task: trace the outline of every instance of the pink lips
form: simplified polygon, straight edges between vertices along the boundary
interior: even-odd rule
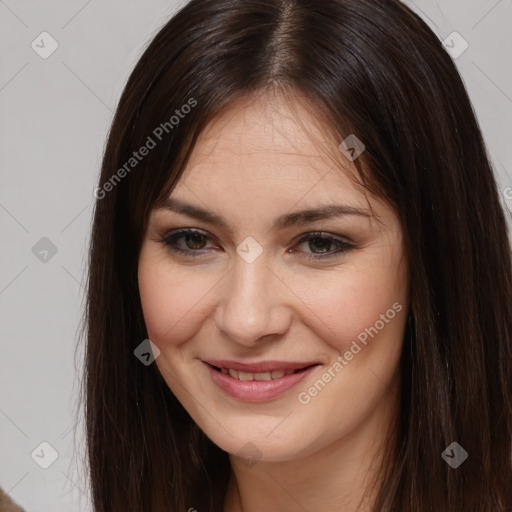
[[[261,402],[273,399],[295,386],[314,370],[319,364],[313,362],[309,363],[286,363],[275,361],[270,361],[258,363],[248,364],[225,360],[219,361],[210,361],[202,361],[209,371],[212,379],[219,388],[232,397],[247,402]],[[256,381],[258,380],[242,381],[216,370],[213,366],[254,373],[278,370],[304,369],[296,373],[288,375],[275,379]]]

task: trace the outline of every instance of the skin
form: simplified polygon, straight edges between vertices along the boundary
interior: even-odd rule
[[[203,131],[188,166],[171,195],[224,216],[232,231],[165,209],[152,211],[139,259],[139,288],[149,338],[162,351],[155,361],[167,384],[206,435],[230,455],[232,470],[223,512],[290,511],[304,510],[343,511],[369,510],[374,493],[363,494],[376,477],[385,439],[398,410],[399,382],[398,367],[409,301],[407,266],[399,220],[386,203],[372,196],[354,181],[354,165],[321,132],[298,100],[292,110],[288,101],[272,97],[244,101],[224,111]],[[318,362],[322,365],[294,388],[265,403],[246,403],[224,394],[211,379],[203,359],[230,359],[249,362],[267,360]],[[397,303],[403,308],[359,351],[306,405],[298,400],[299,393],[308,390],[350,348],[353,341]],[[375,216],[346,215],[272,231],[273,220],[283,214],[329,203],[351,205]],[[197,228],[205,236],[182,238],[176,243],[203,256],[186,256],[172,251],[161,239],[172,229]],[[336,243],[313,238],[301,242],[303,235],[320,230],[324,237],[348,241],[356,247],[327,259],[306,259],[337,249]],[[250,235],[261,245],[262,253],[250,264],[238,255],[236,248]],[[245,454],[251,445],[258,449],[254,461]]]

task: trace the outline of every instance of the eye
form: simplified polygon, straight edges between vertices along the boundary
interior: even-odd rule
[[[205,240],[209,238],[205,233],[195,229],[182,229],[170,232],[159,241],[163,243],[173,251],[183,253],[189,255],[193,255],[193,253],[198,253],[203,250],[206,244]],[[185,248],[178,243],[182,239],[184,239]]]
[[[171,250],[189,256],[197,257],[205,254],[210,251],[206,249],[207,242],[212,238],[198,229],[178,229],[166,234],[159,242],[164,244]],[[312,260],[316,260],[330,258],[341,255],[355,248],[355,245],[339,238],[330,236],[322,232],[314,232],[307,234],[298,240],[297,246],[307,243],[309,249],[313,251],[311,255],[303,257]],[[293,253],[302,251],[289,250]],[[330,249],[334,245],[336,249]],[[183,240],[182,244],[179,243]]]
[[[313,256],[305,256],[306,259],[314,260],[325,259],[340,256],[356,247],[355,245],[339,238],[331,236],[326,233],[320,232],[315,232],[307,234],[299,240],[298,245],[306,244],[309,249],[313,250]],[[328,250],[334,245],[336,249]],[[319,252],[315,252],[317,248]]]

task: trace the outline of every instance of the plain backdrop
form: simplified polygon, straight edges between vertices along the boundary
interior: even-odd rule
[[[83,467],[83,424],[77,416],[77,397],[82,349],[77,346],[77,331],[82,313],[86,256],[95,188],[105,140],[114,110],[128,76],[148,42],[182,2],[158,0],[137,1],[131,0],[49,0],[42,2],[23,0],[0,0],[1,67],[0,72],[0,165],[0,221],[2,240],[0,247],[0,485],[29,512],[82,512],[91,510],[87,479]],[[420,14],[442,40],[452,37],[460,50],[467,41],[468,47],[455,61],[466,84],[486,140],[506,207],[512,209],[512,92],[510,58],[512,47],[512,2],[508,0],[415,0],[406,3]],[[46,58],[42,57],[56,45],[57,49]]]

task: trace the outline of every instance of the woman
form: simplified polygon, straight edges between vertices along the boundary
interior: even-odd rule
[[[108,139],[98,188],[90,255],[85,392],[89,457],[95,511],[255,511],[504,512],[510,510],[512,414],[511,347],[512,267],[504,213],[475,116],[460,77],[441,43],[420,18],[396,0],[191,0],[159,31],[137,64],[122,95]]]

